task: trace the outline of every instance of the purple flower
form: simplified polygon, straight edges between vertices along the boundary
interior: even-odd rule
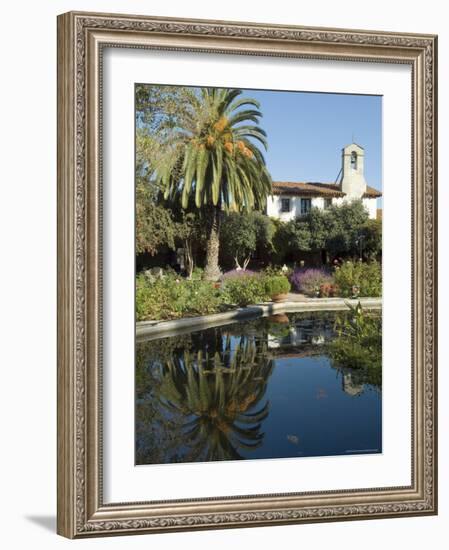
[[[317,289],[319,289],[322,284],[333,284],[333,278],[326,269],[314,268],[300,268],[295,270],[290,279],[293,286],[297,291],[309,295],[316,295]]]

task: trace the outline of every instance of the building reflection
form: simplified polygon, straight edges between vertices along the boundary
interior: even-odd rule
[[[330,320],[322,319],[311,319],[297,318],[288,323],[288,317],[284,315],[287,319],[287,323],[276,322],[274,315],[267,319],[271,321],[267,336],[267,344],[269,349],[275,349],[302,348],[310,346],[322,346],[334,336],[333,325]]]
[[[353,397],[358,396],[363,393],[365,386],[364,384],[354,380],[352,371],[342,372],[342,388],[345,393]]]

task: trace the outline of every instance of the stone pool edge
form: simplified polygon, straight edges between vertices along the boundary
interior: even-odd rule
[[[343,299],[339,298],[313,298],[305,301],[297,302],[290,301],[274,303],[272,302],[240,308],[230,311],[202,316],[190,317],[166,321],[142,321],[136,323],[136,338],[149,337],[163,334],[168,336],[172,333],[178,333],[181,329],[190,330],[210,326],[216,324],[227,324],[251,317],[260,317],[277,313],[311,311],[336,311],[346,309],[348,304],[355,305],[360,302],[363,307],[370,309],[382,309],[382,298]]]

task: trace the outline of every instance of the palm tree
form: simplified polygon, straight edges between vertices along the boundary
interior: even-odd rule
[[[265,164],[265,160],[258,143],[267,149],[266,132],[258,126],[260,116],[259,104],[254,98],[240,97],[243,90],[201,88],[172,124],[161,147],[159,158],[153,160],[155,181],[163,190],[165,199],[186,209],[193,203],[205,216],[207,235],[205,279],[216,280],[220,273],[218,262],[219,248],[220,211],[247,211],[264,208],[267,195],[271,193],[271,178]]]

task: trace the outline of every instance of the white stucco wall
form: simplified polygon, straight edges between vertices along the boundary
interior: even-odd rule
[[[345,202],[346,198],[342,197],[337,197],[333,199],[333,204],[340,206]]]
[[[368,210],[369,216],[372,219],[376,219],[377,215],[377,199],[375,198],[365,198],[361,200],[366,209]]]
[[[267,215],[281,220],[286,222],[291,220],[296,217],[296,197],[289,196],[287,195],[283,195],[282,198],[289,198],[291,201],[291,208],[290,212],[281,212],[281,197],[277,195],[267,197]]]
[[[276,218],[286,222],[301,216],[301,197],[286,194],[284,195],[275,195],[267,197],[267,206],[266,210],[268,216]],[[362,202],[367,211],[371,219],[376,219],[377,213],[377,198],[363,198]],[[324,197],[312,197],[312,207],[323,209],[324,207]],[[281,198],[288,198],[291,202],[291,207],[289,212],[281,212]],[[345,197],[334,197],[331,204],[341,206],[345,201],[349,200]],[[306,199],[311,197],[302,197]]]
[[[286,222],[301,216],[301,198],[311,198],[311,206],[314,207],[324,209],[324,197],[301,197],[283,194],[282,196],[276,195],[267,197],[267,215],[281,220]],[[290,199],[291,203],[291,207],[289,212],[281,212],[281,199],[285,199]]]

